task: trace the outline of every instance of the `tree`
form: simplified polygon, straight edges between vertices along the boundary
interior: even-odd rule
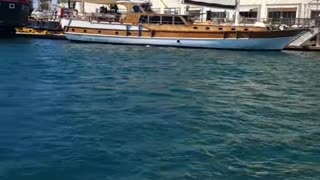
[[[40,9],[43,10],[49,10],[49,6],[50,2],[49,0],[40,0]]]

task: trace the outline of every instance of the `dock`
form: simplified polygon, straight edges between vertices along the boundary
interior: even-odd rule
[[[290,50],[305,51],[320,51],[320,27],[315,27],[313,28],[309,28],[308,31],[304,32],[301,36],[291,43],[286,47],[286,50]],[[310,40],[315,39],[315,41],[314,43]]]
[[[48,39],[52,39],[67,40],[66,36],[63,34],[50,34],[34,33],[20,32],[16,32],[16,36],[19,37],[34,38]]]
[[[288,46],[284,49],[286,50],[299,51],[320,51],[320,47],[314,46]]]
[[[33,38],[50,39],[58,39],[65,40],[67,39],[62,29],[59,21],[50,21],[47,19],[39,19],[29,18],[27,27],[17,28],[16,31],[16,36],[19,37]]]

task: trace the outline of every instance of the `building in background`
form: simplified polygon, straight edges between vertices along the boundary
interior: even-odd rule
[[[293,18],[313,18],[320,15],[320,0],[240,0],[240,14],[242,18],[260,20],[268,19]],[[220,19],[221,18],[231,18],[235,15],[233,10],[228,10],[211,8],[192,6],[187,5],[182,3],[184,0],[149,0],[152,2],[154,11],[161,13],[186,14],[190,14],[196,16],[200,20],[208,20],[214,18]],[[99,5],[88,3],[77,3],[77,9],[81,12],[95,12],[99,9]],[[145,1],[143,0],[131,0],[134,1]]]
[[[312,18],[320,15],[320,0],[240,0],[240,15],[244,18],[255,18],[259,19],[276,18]],[[181,0],[152,0],[155,9],[163,13],[167,12],[169,7],[169,9],[175,9],[168,12],[170,12],[178,12],[184,14],[188,13],[194,14],[198,14],[203,21],[207,14],[211,12],[211,17],[216,18],[227,17],[235,13],[231,10],[216,9],[201,7],[189,6],[181,3]]]

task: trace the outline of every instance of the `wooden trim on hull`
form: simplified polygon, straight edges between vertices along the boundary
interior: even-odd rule
[[[289,37],[293,37],[299,34],[302,30],[297,30],[275,31],[252,31],[254,32],[246,31],[216,31],[206,32],[200,31],[202,32],[182,31],[177,32],[175,31],[168,31],[170,30],[165,31],[141,30],[142,31],[134,30],[125,30],[103,29],[88,28],[80,27],[69,27],[64,31],[67,33],[73,33],[94,34],[98,34],[112,36],[121,36],[136,37],[169,38],[176,38],[180,39],[185,38],[211,39],[233,39],[246,38],[250,39],[259,38],[270,38]]]

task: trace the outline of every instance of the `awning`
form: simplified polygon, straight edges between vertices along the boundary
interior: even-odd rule
[[[240,12],[257,12],[258,11],[258,7],[241,7],[240,5]]]
[[[296,12],[297,10],[297,8],[295,7],[293,8],[268,8],[268,12]]]
[[[196,5],[200,6],[211,7],[227,9],[236,9],[237,4],[236,0],[184,0],[184,4]]]

